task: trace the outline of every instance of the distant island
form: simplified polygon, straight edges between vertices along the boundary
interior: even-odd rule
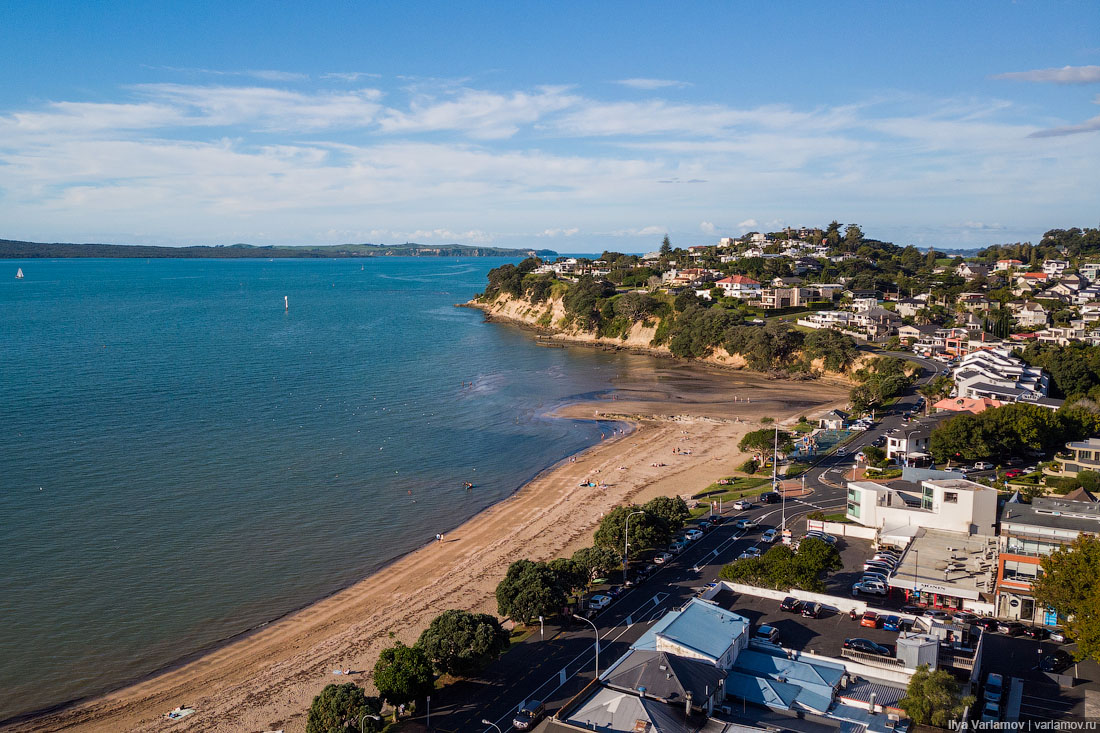
[[[64,243],[41,243],[0,239],[0,258],[9,259],[52,258],[223,258],[351,258],[393,256],[449,257],[458,256],[487,257],[552,257],[558,254],[552,250],[534,250],[452,244],[442,245],[427,245],[412,243],[397,245],[361,244],[278,246],[258,246],[246,244],[174,247],[166,246]]]

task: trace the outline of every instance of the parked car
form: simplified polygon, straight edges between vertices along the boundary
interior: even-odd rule
[[[733,503],[733,508],[740,511],[751,509],[753,506],[753,502],[746,500],[738,500]]]
[[[980,721],[983,723],[995,723],[1000,721],[1000,707],[998,704],[991,702],[986,702],[982,710]]]
[[[685,532],[685,537],[690,540],[693,541],[697,540],[703,537],[704,533],[697,529],[690,529]]]
[[[1057,673],[1061,673],[1071,666],[1074,662],[1073,657],[1068,653],[1060,649],[1042,657],[1040,664],[1040,670],[1044,672]]]
[[[589,608],[592,610],[601,610],[610,605],[613,600],[609,595],[593,595],[589,600]]]
[[[763,532],[760,539],[766,543],[774,543],[778,539],[780,535],[779,530],[772,528]]]
[[[802,602],[795,598],[789,596],[784,598],[780,605],[780,610],[782,611],[798,613],[801,610]]]
[[[1005,478],[1011,479],[1023,475],[1024,472],[1020,469],[1011,469],[1005,472]]]
[[[882,626],[884,630],[899,632],[902,630],[903,621],[900,616],[894,615],[888,615],[882,619]]]
[[[983,461],[979,461],[974,464],[973,468],[980,471],[989,470],[993,468],[993,464]]]
[[[530,730],[534,728],[545,714],[545,707],[542,702],[536,700],[528,701],[521,705],[513,721],[513,725],[516,730]]]
[[[757,519],[747,518],[737,519],[734,525],[736,529],[748,530],[753,529],[759,526]]]
[[[863,570],[867,572],[876,572],[888,575],[896,569],[893,565],[884,562],[874,561],[869,561],[864,563]]]
[[[1051,642],[1061,643],[1066,643],[1066,638],[1064,630],[1060,627],[1056,627],[1051,629],[1050,630],[1049,638]]]
[[[977,626],[985,631],[992,632],[997,631],[998,623],[996,619],[990,618],[980,618],[974,621],[973,625]]]
[[[1024,635],[1040,641],[1048,639],[1051,633],[1044,627],[1038,626],[1029,626],[1024,629]]]
[[[801,613],[803,617],[816,619],[820,617],[823,611],[823,607],[821,603],[815,602],[805,602],[803,606]]]
[[[843,640],[843,648],[861,652],[883,656],[892,656],[890,649],[882,645],[876,643],[868,639],[860,638],[851,638]]]
[[[823,532],[811,530],[804,535],[808,538],[812,538],[819,539],[826,542],[831,545],[835,544],[837,541],[836,537]]]
[[[764,641],[778,645],[780,642],[779,631],[775,627],[768,625],[758,627],[754,635],[755,639]]]
[[[685,549],[688,543],[687,539],[680,538],[676,538],[669,544],[668,551],[677,554]]]
[[[771,491],[762,493],[759,497],[762,503],[769,504],[779,503],[781,501],[781,497],[778,492]]]
[[[669,561],[673,558],[673,554],[666,552],[662,552],[655,556],[653,562],[658,565],[667,563]]]
[[[992,672],[987,675],[984,691],[984,699],[988,702],[993,702],[999,705],[1002,701],[1004,694],[1003,676],[1001,674]]]
[[[920,606],[909,604],[903,606],[899,609],[900,613],[914,615],[918,616],[923,614],[923,608]]]
[[[620,586],[616,585],[612,585],[603,592],[609,596],[613,599],[617,598],[624,593],[624,589]]]
[[[997,632],[1011,636],[1018,636],[1024,634],[1025,628],[1021,623],[1013,621],[1003,621],[997,623]]]
[[[740,554],[738,557],[739,560],[746,559],[758,558],[761,556],[761,552],[759,548],[755,547],[750,547]]]
[[[878,628],[879,622],[877,613],[872,611],[866,611],[861,618],[860,625],[863,627],[874,628]]]
[[[861,577],[861,582],[866,582],[870,581],[880,583],[884,585],[889,585],[889,577],[880,573],[866,572]]]
[[[978,616],[972,613],[963,611],[955,612],[950,618],[957,623],[964,624],[964,625],[973,623],[974,621],[978,619]]]
[[[872,580],[865,580],[853,584],[852,588],[853,594],[858,593],[862,593],[872,595],[884,596],[888,594],[888,586],[884,583]]]
[[[715,526],[721,526],[725,521],[725,517],[721,515],[713,515],[708,517],[708,522]]]

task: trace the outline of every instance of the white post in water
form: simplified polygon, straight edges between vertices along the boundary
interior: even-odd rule
[[[285,309],[287,312],[289,309],[288,296],[284,295],[284,299]]]

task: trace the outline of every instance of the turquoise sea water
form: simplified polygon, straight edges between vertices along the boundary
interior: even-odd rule
[[[574,349],[543,349],[518,330],[484,322],[480,311],[452,307],[482,289],[488,269],[507,260],[383,258],[366,260],[0,260],[0,719],[109,689],[331,593],[431,539],[509,494],[543,468],[599,440],[611,426],[546,417],[548,410],[581,396],[609,389],[614,378],[649,362],[637,357]]]

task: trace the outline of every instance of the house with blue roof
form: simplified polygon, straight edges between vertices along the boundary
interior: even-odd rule
[[[747,648],[750,622],[746,618],[707,601],[692,597],[681,609],[669,612],[633,645],[632,649],[666,652],[684,657],[706,661],[721,669],[729,669],[740,652]]]

